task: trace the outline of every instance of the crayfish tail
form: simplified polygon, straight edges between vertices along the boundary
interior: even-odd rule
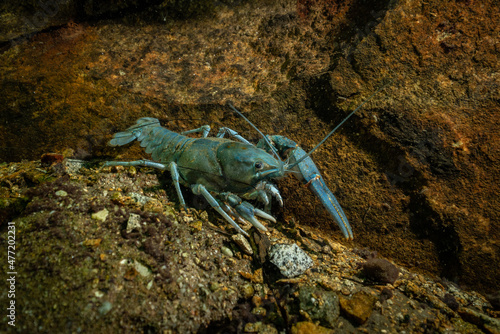
[[[127,144],[137,139],[141,140],[141,135],[148,132],[152,129],[161,126],[159,121],[155,118],[145,117],[137,120],[136,124],[132,126],[126,130],[122,132],[116,133],[113,138],[108,144],[110,146],[122,146]]]
[[[111,146],[121,146],[129,143],[133,141],[137,138],[135,134],[130,132],[124,131],[126,132],[120,132],[115,134],[113,139],[109,141],[108,145]]]

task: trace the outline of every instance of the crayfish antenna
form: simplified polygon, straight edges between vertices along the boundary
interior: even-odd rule
[[[355,113],[366,103],[372,99],[373,97],[390,84],[392,83],[392,80],[390,81],[379,88],[370,96],[365,100],[343,120],[328,134],[326,135],[324,139],[319,142],[316,146],[305,155],[303,156],[298,160],[292,164],[286,167],[289,169],[293,168],[301,162],[308,157],[326,141],[341,125],[345,122]]]

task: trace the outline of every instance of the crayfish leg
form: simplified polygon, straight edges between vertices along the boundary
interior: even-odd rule
[[[217,201],[210,193],[202,184],[196,184],[191,186],[192,191],[196,195],[202,195],[213,208],[221,215],[240,233],[248,237],[248,233],[241,228],[221,207]]]

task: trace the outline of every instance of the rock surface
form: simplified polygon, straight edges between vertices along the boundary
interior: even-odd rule
[[[40,161],[4,164],[0,165],[0,192],[11,204],[15,198],[23,199],[12,219],[16,232],[16,250],[15,254],[17,322],[15,327],[6,327],[11,332],[62,331],[103,332],[130,331],[221,333],[248,331],[263,333],[294,332],[370,332],[384,330],[388,332],[417,332],[424,328],[429,332],[453,331],[463,333],[497,333],[500,329],[499,314],[482,294],[460,290],[454,283],[436,280],[400,267],[398,279],[392,284],[375,285],[365,277],[359,250],[349,248],[288,221],[268,225],[268,231],[260,239],[251,238],[252,245],[267,238],[269,245],[298,243],[313,260],[313,267],[298,277],[284,279],[269,261],[269,255],[261,264],[256,256],[248,256],[231,237],[235,230],[216,214],[193,210],[178,212],[168,198],[176,195],[173,189],[166,191],[160,186],[162,175],[148,170],[133,172],[126,168],[100,168],[86,164],[76,173],[70,173],[65,160],[50,167],[42,167]],[[141,228],[127,229],[127,220],[138,215],[141,219]],[[108,210],[106,221],[92,219],[93,213]],[[143,203],[127,194],[140,194],[151,199]],[[5,289],[1,294],[2,300],[8,300]],[[149,204],[153,202],[160,203],[152,210]],[[63,189],[68,196],[55,195]],[[250,235],[259,233],[252,228]],[[4,254],[0,260],[7,261]]]
[[[364,324],[371,315],[376,302],[377,298],[373,293],[373,295],[364,291],[359,291],[353,295],[351,299],[348,299],[344,297],[340,297],[340,307],[342,311],[346,317],[351,319],[354,323],[360,325]]]

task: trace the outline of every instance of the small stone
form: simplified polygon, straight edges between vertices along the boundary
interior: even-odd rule
[[[363,272],[366,277],[371,281],[378,283],[385,284],[394,284],[398,277],[400,272],[398,268],[387,260],[378,258],[369,258],[363,265]]]
[[[448,293],[446,293],[441,300],[452,310],[455,311],[457,311],[459,307],[459,303],[458,302],[454,296]]]
[[[213,292],[217,291],[220,287],[220,284],[216,282],[211,282],[210,285],[210,290]]]
[[[124,275],[124,279],[131,281],[135,279],[135,278],[138,274],[137,270],[134,268],[130,268]]]
[[[134,267],[137,272],[143,277],[147,277],[146,278],[152,275],[152,273],[149,269],[149,268],[137,261],[134,261]]]
[[[83,245],[89,247],[98,247],[100,244],[102,240],[102,239],[98,238],[100,239],[87,239],[82,242]]]
[[[176,224],[178,223],[177,218],[178,217],[176,212],[174,208],[171,206],[165,206],[164,209],[163,214],[168,218],[174,222],[174,224]]]
[[[149,199],[144,205],[144,211],[149,211],[158,213],[162,213],[163,211],[163,207],[162,203],[158,200],[154,198],[149,198]]]
[[[343,295],[348,296],[352,293],[351,292],[349,288],[345,286],[343,286],[340,291]]]
[[[262,324],[262,322],[258,322],[252,323],[250,322],[246,324],[244,328],[244,332],[249,333],[258,333],[260,328],[261,328]]]
[[[307,320],[318,321],[320,325],[331,327],[334,327],[340,314],[339,303],[339,299],[336,293],[332,291],[326,291],[318,287],[304,286],[300,288],[299,294],[300,306],[300,311],[306,312],[310,318]]]
[[[61,197],[66,197],[68,195],[66,191],[62,190],[59,190],[55,192],[55,195]]]
[[[331,329],[317,325],[311,322],[298,322],[292,326],[291,331],[292,334],[332,334],[336,332],[332,329]]]
[[[243,285],[242,289],[241,287],[241,293],[242,291],[243,298],[247,299],[252,298],[253,294],[254,296],[255,291],[252,284],[246,283],[248,284]]]
[[[327,241],[328,244],[330,248],[332,253],[337,254],[342,252],[345,247],[342,245],[338,243],[330,241]]]
[[[258,259],[262,265],[263,264],[267,261],[266,260],[269,248],[271,247],[271,243],[268,237],[264,234],[261,234],[256,232],[253,234],[253,238],[257,247],[257,251]]]
[[[193,229],[197,231],[201,231],[202,230],[203,222],[200,220],[197,220],[193,221],[193,222],[189,224]]]
[[[255,294],[252,298],[252,302],[255,307],[260,307],[262,304],[262,298],[256,295]]]
[[[105,300],[99,309],[99,313],[102,315],[106,315],[112,308],[112,303],[108,301],[106,301]]]
[[[239,246],[242,251],[248,255],[253,255],[253,251],[251,246],[247,239],[240,233],[238,234],[232,235],[232,240]]]
[[[381,291],[380,296],[379,298],[381,302],[388,301],[393,297],[393,291],[387,288],[383,288]]]
[[[290,278],[298,276],[302,274],[313,265],[313,261],[310,256],[306,253],[295,244],[276,244],[271,247],[269,252],[270,262],[278,267],[283,276]]]
[[[131,213],[130,212],[129,218],[127,222],[126,232],[129,233],[130,233],[135,229],[139,231],[140,231],[141,227],[141,216],[137,214]]]
[[[340,299],[340,306],[342,311],[346,316],[360,325],[366,322],[370,316],[372,312],[374,306],[377,299],[376,297],[364,291],[360,291],[354,295],[350,300],[341,296]]]
[[[224,246],[221,247],[221,252],[227,256],[229,257],[233,257],[233,252],[228,248]]]
[[[243,277],[246,279],[251,280],[253,275],[251,273],[242,271],[237,272]]]
[[[252,278],[252,282],[262,284],[264,281],[263,276],[263,272],[262,268],[259,268],[254,271]]]
[[[62,162],[64,160],[64,156],[60,154],[54,153],[46,153],[41,156],[41,162],[42,166],[49,166],[58,163]]]
[[[81,160],[75,159],[66,159],[64,163],[68,172],[68,173],[73,174],[77,173],[84,165],[85,163],[86,162]]]
[[[252,310],[252,314],[259,316],[265,317],[266,315],[266,309],[263,307],[257,307]]]
[[[106,222],[105,221],[109,213],[109,212],[106,208],[104,209],[92,214],[91,217],[93,219],[98,220],[102,222]]]
[[[127,195],[129,196],[136,202],[142,205],[146,204],[147,202],[151,200],[151,198],[147,196],[145,196],[141,194],[133,192],[131,192]]]
[[[134,166],[130,166],[128,172],[128,173],[130,177],[134,177],[137,173],[137,171],[135,167]]]
[[[242,332],[249,333],[270,334],[278,334],[278,330],[273,326],[269,324],[263,324],[265,323],[259,321],[254,323],[250,322],[246,324]]]
[[[120,192],[116,191],[111,195],[111,200],[115,202],[120,202],[123,197],[123,196]]]

